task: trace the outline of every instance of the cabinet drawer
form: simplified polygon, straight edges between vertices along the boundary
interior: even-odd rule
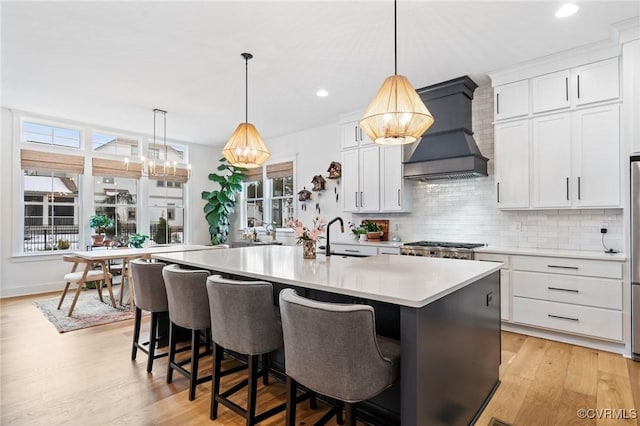
[[[514,296],[524,297],[596,307],[620,310],[622,309],[622,282],[618,280],[573,276],[512,271],[512,287]]]
[[[388,248],[383,247],[379,247],[378,250],[377,254],[397,255],[401,254],[400,253],[400,248],[396,247],[386,247]]]
[[[504,263],[503,268],[508,270],[509,266],[509,256],[504,254],[484,253],[480,253],[476,252],[474,255],[474,260],[481,261],[500,262]]]
[[[514,322],[600,338],[618,341],[622,341],[622,312],[612,310],[530,299],[513,297],[513,318]]]
[[[622,279],[622,262],[563,258],[549,257],[521,256],[512,256],[511,261],[511,267],[515,270],[521,270],[537,272],[544,272],[567,275],[574,275],[589,276]]]
[[[374,256],[378,254],[378,248],[374,246],[347,245],[347,244],[332,244],[332,253],[337,254],[353,255],[370,256]]]

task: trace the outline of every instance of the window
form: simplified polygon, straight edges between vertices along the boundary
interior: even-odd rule
[[[138,146],[138,141],[134,139],[98,133],[94,133],[92,137],[92,145],[95,152],[102,154],[111,154],[123,157],[134,156],[133,152],[136,152],[135,156],[137,156]]]
[[[246,197],[246,210],[247,226],[249,227],[262,226],[264,219],[263,179],[246,182],[244,186]]]
[[[37,252],[51,250],[57,250],[58,246],[71,249],[79,249],[79,208],[78,175],[73,173],[50,172],[25,169],[22,176],[24,189],[23,198],[24,207],[23,212],[23,226],[24,252]],[[66,247],[65,242],[70,243]]]
[[[286,221],[292,218],[294,213],[294,192],[293,161],[267,165],[266,168],[250,169],[245,174],[243,188],[245,227],[262,226],[266,223],[274,223],[278,226],[284,227]]]
[[[94,205],[96,214],[103,214],[109,218],[114,225],[106,229],[106,238],[117,244],[125,244],[126,237],[137,232],[136,215],[137,192],[138,180],[131,178],[94,176]]]
[[[22,140],[25,142],[30,142],[54,145],[76,148],[80,148],[80,143],[81,133],[79,130],[60,127],[56,127],[49,125],[26,121],[22,123]]]
[[[159,187],[165,187],[165,181],[159,180],[156,181],[156,186]]]

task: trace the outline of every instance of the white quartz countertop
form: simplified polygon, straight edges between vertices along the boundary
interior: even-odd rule
[[[624,262],[627,256],[623,253],[604,253],[604,251],[589,251],[573,250],[553,249],[531,248],[498,247],[490,246],[479,247],[473,250],[477,253],[490,253],[510,255],[546,256],[549,257],[559,257],[594,260],[607,260]]]
[[[357,258],[336,255],[328,257],[318,254],[316,259],[303,259],[301,246],[259,246],[253,247],[158,254],[152,256],[157,259],[225,273],[229,273],[286,284],[391,303],[402,306],[422,307],[500,269],[503,263],[406,256],[376,256]]]

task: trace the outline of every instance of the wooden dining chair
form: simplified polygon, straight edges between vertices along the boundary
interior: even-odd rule
[[[73,255],[63,255],[63,261],[73,263],[72,270],[64,276],[65,286],[58,305],[56,309],[60,309],[69,288],[72,283],[77,285],[76,291],[73,300],[69,309],[68,316],[72,316],[73,311],[77,302],[79,295],[86,283],[91,282],[97,282],[96,287],[100,300],[104,302],[102,294],[102,281],[106,282],[112,304],[115,308],[115,301],[111,285],[111,274],[109,274],[109,279],[106,279],[105,268],[97,269],[92,269],[94,263],[89,260]],[[84,269],[80,271],[78,269],[79,265],[84,265]]]

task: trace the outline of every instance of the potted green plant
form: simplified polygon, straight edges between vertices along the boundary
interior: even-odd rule
[[[142,248],[144,243],[149,237],[148,235],[137,233],[134,234],[129,236],[128,241],[128,245],[133,248]]]
[[[208,175],[208,179],[219,184],[220,189],[212,191],[203,191],[201,194],[202,199],[206,201],[204,208],[205,217],[209,226],[210,239],[213,245],[224,244],[227,240],[230,227],[229,217],[235,211],[236,195],[242,191],[242,180],[246,169],[231,165],[225,158],[221,158],[217,170],[221,172],[226,172],[224,174],[212,173]]]
[[[367,220],[363,220],[360,226],[366,230],[368,240],[379,240],[383,233],[381,227],[377,223]]]
[[[102,246],[104,239],[104,233],[106,232],[106,228],[112,226],[112,221],[103,214],[97,214],[90,217],[89,222],[90,227],[94,228],[96,234],[92,235],[93,243],[94,246]]]
[[[357,226],[354,222],[349,222],[349,227],[355,239],[358,240],[365,241],[367,237],[367,235],[366,237],[367,232],[365,228],[361,226]]]

